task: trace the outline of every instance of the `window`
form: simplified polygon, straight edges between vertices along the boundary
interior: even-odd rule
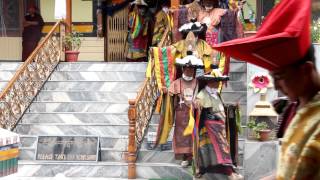
[[[21,32],[20,23],[21,12],[20,9],[20,4],[19,0],[0,0],[0,36],[19,36]]]

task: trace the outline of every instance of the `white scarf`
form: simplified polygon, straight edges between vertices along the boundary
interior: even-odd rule
[[[205,86],[205,90],[208,92],[210,96],[216,99],[218,99],[218,89],[216,88],[210,88],[209,86]]]
[[[191,76],[186,76],[183,72],[182,77],[185,81],[192,81],[193,79],[193,77]]]

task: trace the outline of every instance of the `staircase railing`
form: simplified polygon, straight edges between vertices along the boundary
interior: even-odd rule
[[[55,24],[51,30],[45,37],[28,58],[19,68],[13,77],[9,82],[0,95],[0,127],[3,128],[13,130],[26,110],[40,90],[41,88],[55,68],[58,63],[59,63],[63,48],[62,41],[65,34],[65,29],[64,24],[61,20]]]
[[[129,137],[127,158],[128,166],[128,179],[136,179],[136,166],[137,154],[139,150],[140,146],[143,141],[144,137],[149,125],[150,120],[152,116],[154,108],[156,101],[160,94],[158,90],[158,86],[155,75],[155,65],[154,60],[150,52],[149,55],[149,60],[152,64],[151,65],[151,77],[146,77],[137,95],[136,99],[130,99],[129,102],[128,119],[129,117]],[[158,46],[159,47],[163,47],[164,45],[168,45],[168,40],[170,40],[169,35],[169,29],[167,28]]]

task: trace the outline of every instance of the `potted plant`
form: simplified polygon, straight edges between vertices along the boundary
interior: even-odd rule
[[[64,40],[65,50],[65,58],[67,62],[74,62],[78,60],[78,56],[80,52],[78,51],[81,45],[81,40],[79,32],[73,31],[67,34],[66,35]]]
[[[247,124],[247,133],[248,133],[247,135],[249,140],[254,140],[256,137],[255,133],[253,129],[256,125],[255,121],[252,119],[251,118]]]
[[[255,132],[257,137],[260,141],[265,141],[269,140],[269,138],[271,131],[268,127],[267,123],[265,122],[259,122],[261,123],[257,123],[255,128],[254,129]]]
[[[261,141],[265,141],[269,140],[270,135],[271,131],[268,127],[267,123],[265,122],[256,123],[254,120],[250,120],[247,125],[248,128],[252,130],[255,135],[255,137]]]

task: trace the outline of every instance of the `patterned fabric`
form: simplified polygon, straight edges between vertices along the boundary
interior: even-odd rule
[[[180,28],[183,24],[188,23],[188,11],[185,7],[181,7],[181,8],[173,10],[173,20],[174,18],[173,24],[174,22],[172,33],[173,34],[172,36],[173,42],[177,42],[182,39],[182,35],[179,31],[179,26]]]
[[[294,116],[297,109],[297,102],[293,102],[289,104],[285,108],[284,112],[281,113],[279,119],[278,118],[278,123],[276,129],[277,134],[277,138],[283,138],[285,132],[288,126],[292,120],[292,119]],[[289,103],[288,101],[287,103]]]
[[[282,143],[281,152],[278,165],[277,176],[277,180],[316,180],[320,179],[320,91],[310,102],[300,109],[299,109],[289,125],[288,129],[285,133]]]
[[[147,52],[148,34],[148,22],[146,22],[144,18],[140,16],[137,9],[134,9],[129,15],[129,24],[128,22],[129,27],[128,42],[128,51],[127,58],[132,59],[137,59],[142,58],[147,56]]]
[[[200,173],[203,174],[207,172],[216,172],[220,169],[225,172],[231,172],[232,174],[232,169],[228,171],[231,167],[222,165],[230,165],[232,162],[230,154],[230,149],[229,144],[227,139],[225,121],[225,114],[222,101],[220,98],[215,98],[208,93],[204,88],[197,94],[197,99],[200,103],[201,108],[202,107],[199,125],[199,155],[194,159],[198,162],[194,163],[199,166]]]
[[[192,137],[191,135],[185,136],[183,134],[185,129],[188,125],[189,119],[189,115],[190,105],[192,102],[192,98],[190,101],[189,98],[190,94],[195,95],[197,91],[197,81],[198,80],[194,79],[190,82],[186,82],[181,78],[175,80],[170,86],[169,90],[169,94],[173,96],[174,98],[174,110],[175,114],[174,119],[175,123],[173,141],[173,145],[174,151],[176,155],[183,154],[192,154]]]
[[[184,136],[183,134],[185,129],[188,125],[189,116],[189,112],[190,108],[187,105],[183,104],[180,106],[179,104],[175,109],[175,124],[173,140],[173,146],[174,152],[176,155],[181,154],[192,154],[192,139],[191,135]]]
[[[159,47],[152,47],[151,55],[154,59],[155,67],[155,74],[159,90],[162,90],[163,87],[168,88],[169,88],[171,83],[175,80],[175,70],[176,72],[174,61],[175,61],[174,57],[172,53],[171,47],[157,48]],[[152,62],[150,61],[149,60],[147,71],[147,77],[151,77],[151,66]]]
[[[213,60],[213,50],[204,40],[198,39],[196,45],[196,50],[199,58],[203,60],[203,63],[205,67],[205,70],[206,72],[210,72],[211,70],[210,65],[212,64]],[[182,40],[172,45],[172,46],[176,49],[171,51],[174,52],[175,52],[175,58],[182,58],[186,56],[187,56],[187,48],[186,41],[184,40]]]
[[[205,122],[205,126],[207,129],[210,139],[210,141],[213,145],[215,153],[217,157],[217,164],[230,164],[232,163],[230,155],[230,148],[226,137],[225,126],[224,121],[220,120],[211,120]]]
[[[220,25],[221,18],[226,14],[227,10],[219,8],[215,8],[208,12],[204,10],[200,11],[198,17],[197,17],[199,22],[204,23],[207,25],[207,31],[211,32],[219,23]]]
[[[171,31],[173,27],[173,18],[171,14],[167,14],[162,10],[158,12],[156,16],[156,20],[154,29],[153,33],[152,42],[152,46],[157,46],[160,42],[162,38],[164,33],[169,26],[170,30]],[[171,35],[169,33],[170,41],[172,40]]]
[[[221,31],[222,35],[221,42],[223,42],[235,39],[238,37],[238,28],[240,28],[238,22],[237,14],[235,11],[229,10],[228,10],[225,15],[221,18]]]
[[[216,30],[211,32],[206,32],[206,42],[211,46],[212,46],[219,43],[219,32],[220,31]]]

